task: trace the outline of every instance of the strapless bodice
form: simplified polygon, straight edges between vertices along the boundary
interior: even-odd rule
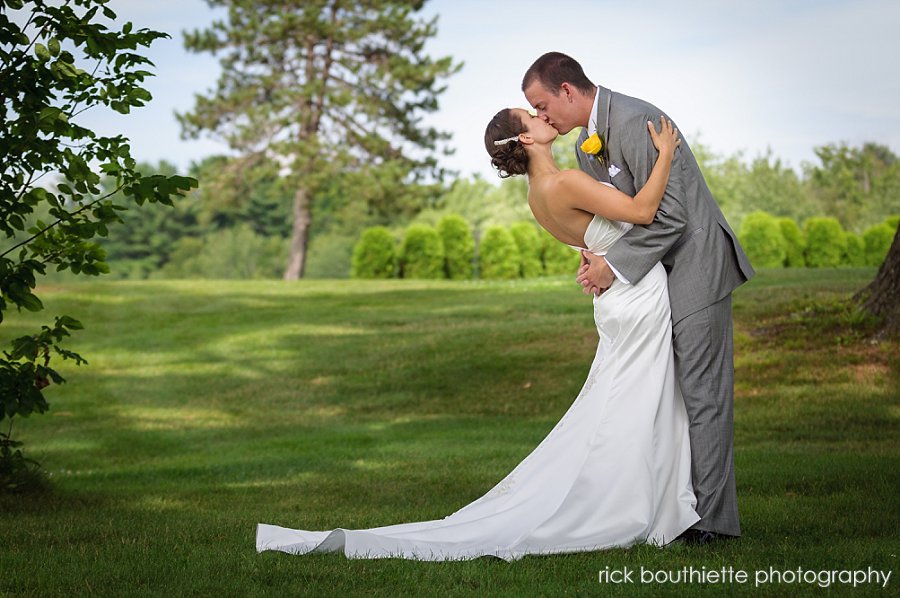
[[[605,255],[609,249],[613,244],[634,226],[630,223],[609,220],[599,215],[595,215],[589,224],[584,235],[584,247],[569,246],[577,250],[586,249],[596,255]]]
[[[586,249],[596,255],[605,255],[611,246],[620,238],[630,231],[634,224],[610,220],[596,214],[589,224],[584,235],[584,247],[569,246],[577,250]],[[613,188],[613,185],[601,181],[601,183]]]

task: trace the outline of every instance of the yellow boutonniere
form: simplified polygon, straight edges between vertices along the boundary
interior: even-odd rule
[[[595,155],[599,154],[603,146],[603,143],[598,133],[594,133],[583,142],[580,147],[583,152]]]

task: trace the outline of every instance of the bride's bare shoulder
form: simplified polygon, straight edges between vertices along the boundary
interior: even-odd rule
[[[555,174],[544,179],[544,182],[547,186],[560,187],[558,186],[567,187],[572,185],[576,185],[583,181],[586,176],[590,181],[590,177],[581,171],[576,169],[569,169],[567,170],[562,170]]]
[[[558,190],[574,192],[583,192],[586,188],[589,189],[591,185],[595,183],[594,179],[582,171],[577,169],[561,170],[555,177],[555,184]]]
[[[559,172],[557,176],[559,181],[566,182],[576,182],[586,180],[584,179],[592,180],[590,176],[578,169],[566,169]]]

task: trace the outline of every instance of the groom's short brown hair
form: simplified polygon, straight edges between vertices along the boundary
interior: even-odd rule
[[[558,96],[560,86],[565,82],[569,83],[585,95],[594,94],[595,86],[586,76],[581,66],[576,60],[565,54],[558,52],[548,52],[537,59],[529,68],[523,77],[522,88],[523,93],[536,79],[544,88]]]

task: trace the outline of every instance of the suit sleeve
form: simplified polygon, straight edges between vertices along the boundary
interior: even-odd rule
[[[686,227],[687,216],[684,205],[684,185],[683,174],[684,162],[681,148],[677,148],[668,183],[658,211],[652,223],[644,226],[635,226],[612,246],[606,256],[606,261],[632,283],[636,283],[644,277],[657,262],[668,252],[681,236]],[[634,177],[635,188],[638,192],[646,183],[658,156],[658,152],[653,144],[646,127],[647,120],[657,123],[660,116],[643,114],[627,121],[622,128],[620,148],[627,167]]]

